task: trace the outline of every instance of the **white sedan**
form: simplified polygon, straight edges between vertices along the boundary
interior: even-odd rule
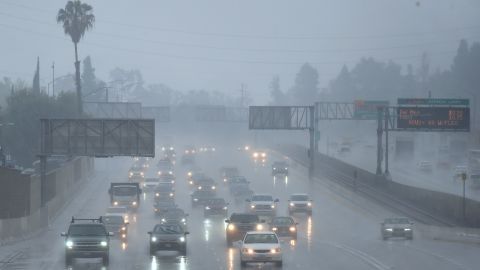
[[[275,263],[276,266],[282,266],[282,251],[279,240],[276,234],[272,232],[262,231],[251,231],[246,233],[241,245],[240,252],[240,258],[241,266],[243,267],[247,265],[247,263],[266,262],[270,262]]]

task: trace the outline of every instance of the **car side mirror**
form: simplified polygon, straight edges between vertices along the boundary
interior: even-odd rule
[[[265,223],[267,221],[263,220],[260,220],[260,223]]]
[[[148,232],[146,233],[150,235],[153,233],[150,231]]]
[[[129,225],[129,222],[126,222],[123,224],[128,225]]]
[[[279,202],[279,199],[275,199],[274,202]]]
[[[114,233],[112,232],[108,232],[108,236],[113,237],[114,235]]]
[[[225,222],[226,223],[230,223],[230,220],[226,219]]]
[[[296,221],[295,225],[299,225],[298,221],[297,223]]]
[[[244,200],[247,202],[251,202],[251,200],[249,199]]]
[[[66,237],[67,236],[66,232],[61,232],[61,234],[59,234],[63,237]]]
[[[185,232],[184,235],[189,235],[190,233],[189,232]]]

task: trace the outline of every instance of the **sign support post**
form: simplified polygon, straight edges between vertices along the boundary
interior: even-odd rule
[[[314,168],[316,151],[315,146],[315,119],[314,114],[315,106],[311,106],[309,107],[310,113],[310,125],[309,129],[310,143],[309,149],[310,154],[309,158],[310,162],[309,167],[309,176],[310,180],[312,180],[314,175]]]
[[[382,147],[382,136],[383,132],[382,121],[382,115],[383,111],[380,107],[376,109],[378,114],[377,117],[378,117],[377,122],[377,162],[376,175],[381,175],[382,173],[382,152],[383,154]]]

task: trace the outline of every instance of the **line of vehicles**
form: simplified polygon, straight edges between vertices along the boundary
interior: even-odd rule
[[[250,186],[250,181],[234,166],[225,166],[220,168],[218,176],[214,178],[205,173],[201,168],[196,167],[196,155],[198,151],[192,146],[187,146],[183,152],[181,164],[188,169],[185,179],[190,192],[190,203],[194,211],[202,210],[204,218],[208,219],[216,217],[221,218],[225,223],[226,247],[238,246],[241,267],[251,263],[272,263],[278,266],[283,266],[283,253],[281,239],[285,237],[294,240],[298,238],[298,223],[295,215],[301,213],[312,216],[314,206],[312,198],[307,193],[294,193],[289,196],[284,213],[280,211],[278,204],[280,200],[271,194],[254,192]],[[175,170],[176,154],[173,146],[162,147],[162,154],[153,168],[151,168],[152,160],[145,158],[137,158],[129,170],[127,180],[111,182],[108,191],[110,198],[110,205],[101,217],[88,219],[72,217],[67,231],[61,234],[65,239],[65,263],[67,267],[72,265],[75,258],[101,258],[104,266],[109,266],[110,241],[116,237],[126,243],[128,236],[128,226],[133,214],[141,207],[141,198],[143,193],[151,193],[153,204],[153,213],[158,221],[148,233],[148,245],[149,255],[154,256],[161,250],[176,251],[182,256],[187,256],[188,220],[189,214],[177,205],[176,200],[177,175]],[[381,223],[381,233],[384,240],[392,237],[405,237],[413,240],[412,222],[405,218],[390,218]],[[271,173],[274,177],[289,177],[289,164],[283,160],[272,162]],[[264,165],[268,153],[256,151],[257,155],[251,155],[255,164],[259,162]],[[230,202],[226,198],[234,200],[236,204],[243,204],[245,210],[229,213]],[[219,196],[220,190],[228,192],[225,198]],[[153,176],[147,175],[147,170],[156,170]],[[241,151],[251,151],[242,147]]]

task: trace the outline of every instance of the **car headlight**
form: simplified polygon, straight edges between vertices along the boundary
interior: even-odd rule
[[[115,200],[113,204],[115,205],[113,206],[115,206],[119,205],[118,204],[117,200],[116,202]]]
[[[296,205],[293,203],[288,204],[292,207],[294,207]]]
[[[403,230],[407,231],[411,231],[411,228],[406,228]]]
[[[261,224],[257,224],[256,229],[257,230],[263,230],[263,225]]]
[[[66,242],[66,247],[70,249],[72,248],[74,244],[73,241],[69,241],[71,240],[67,241]]]
[[[185,217],[184,219],[183,217],[181,220],[182,223],[185,223],[186,221]]]
[[[225,210],[227,210],[229,208],[226,206],[222,208]]]
[[[133,206],[136,206],[137,204],[136,200],[135,202],[134,200],[132,203]]]
[[[276,170],[275,166],[273,169],[274,170]]]
[[[222,179],[225,181],[223,182],[227,182],[227,178]]]
[[[145,183],[143,183],[143,187],[146,187],[148,185]]]
[[[144,173],[142,172],[139,173],[141,174],[139,175],[144,176]]]
[[[262,157],[266,157],[266,153],[262,153],[261,155]]]
[[[155,196],[158,197],[161,195],[158,193],[156,193]]]
[[[100,245],[103,247],[105,247],[109,244],[105,241],[101,241]]]
[[[297,229],[293,226],[289,228],[290,233],[291,232],[295,232],[296,230]]]
[[[309,202],[308,201],[307,206],[311,207],[313,205],[311,204],[313,203]]]
[[[229,228],[227,229],[231,231],[235,230],[235,225],[231,224],[229,224],[227,228]]]
[[[159,175],[162,175],[162,172],[160,171],[159,170],[157,174]]]
[[[161,222],[166,222],[166,220],[167,219],[163,218],[162,217]]]
[[[278,228],[274,227],[273,226],[272,231],[277,231],[277,229]]]
[[[154,236],[152,236],[151,239],[152,242],[156,242],[157,240],[158,239]]]
[[[185,242],[185,236],[184,238],[183,236],[179,238],[180,243],[181,242]]]
[[[275,207],[274,203],[273,205],[272,203],[271,208],[274,209]]]
[[[285,170],[288,170],[288,167],[285,167]]]
[[[122,238],[126,238],[126,234],[122,234],[121,236]]]
[[[254,250],[252,249],[247,249],[247,253],[249,254],[253,254],[254,252]]]
[[[260,155],[259,154],[255,152],[254,154],[253,152],[253,157],[256,158]]]
[[[388,231],[392,232],[394,230],[391,228],[387,228],[386,231]]]
[[[133,174],[131,171],[129,174],[130,177],[134,175]]]
[[[205,207],[206,210],[210,210],[210,207],[208,206]]]
[[[214,190],[217,188],[214,186],[212,186],[211,189]]]
[[[196,202],[198,201],[198,198],[196,198],[192,199]]]
[[[192,185],[193,185],[193,181],[189,181],[189,184]]]
[[[169,174],[172,175],[174,173],[171,171],[169,171]]]
[[[172,197],[175,195],[172,193],[170,193],[169,196]]]
[[[272,249],[269,251],[273,254],[282,252],[281,251],[281,249],[279,248],[274,248],[276,249]]]
[[[187,174],[188,176],[192,176],[192,172],[188,172]]]
[[[255,205],[252,204],[251,207],[253,210],[255,207]]]
[[[126,230],[126,227],[122,227],[121,230],[124,231]]]
[[[202,186],[198,186],[198,189],[201,190],[202,188]]]
[[[185,150],[185,154],[189,154],[189,151],[187,150]]]

